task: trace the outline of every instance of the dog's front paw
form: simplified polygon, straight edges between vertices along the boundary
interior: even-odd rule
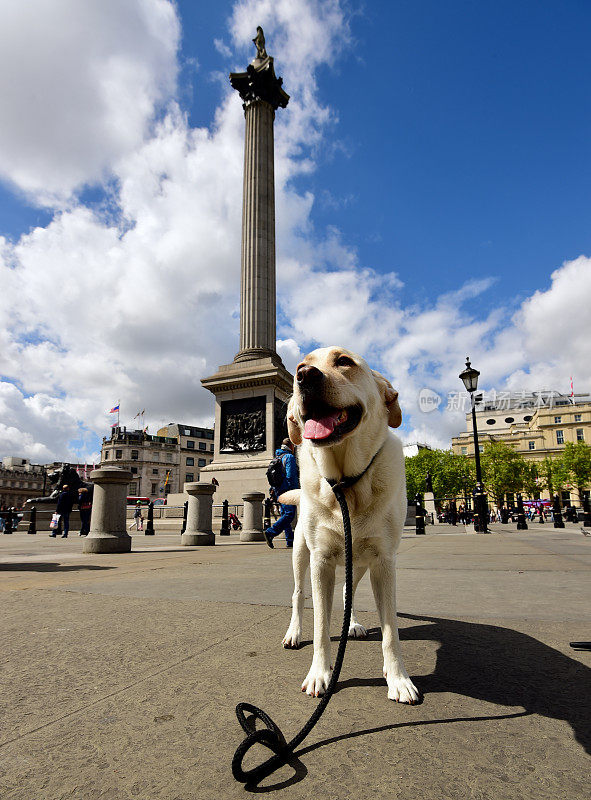
[[[282,641],[283,647],[287,649],[298,649],[300,645],[301,641],[301,628],[292,627],[291,624]]]
[[[302,691],[307,693],[310,696],[318,697],[324,694],[329,684],[332,672],[332,668],[324,669],[318,668],[313,664],[311,667],[309,672],[301,687]]]
[[[384,675],[388,685],[388,698],[400,703],[404,703],[412,705],[417,704],[421,701],[421,696],[408,675],[399,673],[396,674],[392,671],[388,672],[384,669]]]
[[[354,623],[349,626],[348,637],[353,638],[363,639],[367,638],[367,630],[363,626],[358,623]]]

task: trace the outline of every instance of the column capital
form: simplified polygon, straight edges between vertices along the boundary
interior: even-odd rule
[[[279,107],[285,108],[290,100],[289,96],[282,87],[283,79],[275,75],[273,57],[267,56],[263,58],[256,58],[247,68],[246,72],[229,74],[232,87],[241,95],[244,109],[256,102],[261,101],[268,103],[274,111]]]

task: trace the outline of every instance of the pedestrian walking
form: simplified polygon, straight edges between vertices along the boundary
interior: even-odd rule
[[[275,457],[270,464],[267,474],[271,489],[276,498],[280,497],[286,491],[299,488],[299,476],[297,462],[293,450],[293,445],[289,439],[284,439],[280,448],[276,450]],[[280,504],[280,515],[276,522],[264,531],[264,535],[269,547],[274,548],[273,539],[282,532],[285,532],[286,547],[293,547],[293,535],[292,523],[296,514],[296,505]]]
[[[142,514],[141,501],[137,501],[136,506],[133,517],[133,523],[129,526],[129,530],[135,526],[138,531],[143,531],[143,518]]]
[[[87,536],[90,530],[90,524],[92,504],[92,500],[89,492],[86,487],[80,487],[78,494],[78,504],[80,515],[81,525],[80,527],[79,536]]]
[[[74,502],[72,495],[70,494],[68,485],[64,484],[58,497],[55,514],[59,515],[59,519],[62,525],[62,538],[68,538],[70,516]],[[57,535],[57,531],[55,530],[49,534],[51,538],[55,538]]]

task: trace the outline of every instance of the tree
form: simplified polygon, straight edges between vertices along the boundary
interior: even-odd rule
[[[566,471],[569,477],[577,488],[580,502],[582,503],[584,490],[588,487],[591,482],[591,447],[584,442],[578,442],[575,444],[571,442],[567,442],[563,453],[561,457]]]
[[[533,498],[535,494],[539,492],[539,488],[538,481],[539,475],[537,466],[535,462],[529,461],[523,458],[521,487],[530,498]]]
[[[483,479],[487,491],[493,495],[498,505],[503,505],[505,494],[520,491],[523,487],[523,481],[525,470],[525,459],[515,451],[513,447],[501,441],[492,441],[485,444],[481,460]]]
[[[423,494],[426,489],[427,473],[430,473],[433,485],[435,498],[455,497],[463,494],[465,488],[471,488],[475,481],[474,472],[474,463],[469,457],[455,454],[451,450],[421,449],[417,455],[405,458],[407,489],[407,497],[412,500],[417,493]]]

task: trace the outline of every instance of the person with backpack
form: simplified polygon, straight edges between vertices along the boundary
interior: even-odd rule
[[[280,448],[276,450],[275,455],[267,470],[267,476],[271,489],[271,493],[278,497],[286,491],[300,488],[297,462],[293,450],[293,445],[289,439],[284,439]],[[276,522],[264,531],[265,538],[269,547],[274,548],[273,539],[282,532],[285,532],[286,547],[293,548],[293,530],[291,524],[295,518],[296,506],[280,504],[281,513]]]

